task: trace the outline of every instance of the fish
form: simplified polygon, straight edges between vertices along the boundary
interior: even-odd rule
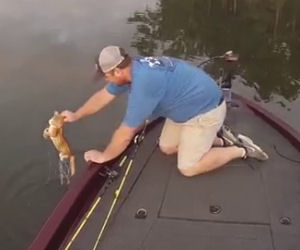
[[[43,137],[47,140],[51,140],[53,144],[59,153],[59,168],[61,184],[63,184],[63,180],[65,177],[68,185],[70,181],[70,177],[75,174],[75,156],[72,152],[70,148],[69,144],[63,133],[64,120],[64,116],[60,115],[59,111],[55,111],[53,116],[48,120],[49,126],[44,129],[43,133]]]

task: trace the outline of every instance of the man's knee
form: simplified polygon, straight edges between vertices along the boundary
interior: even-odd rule
[[[196,175],[191,169],[192,168],[178,168],[179,171],[183,176],[188,177],[192,177]]]
[[[179,152],[177,166],[178,169],[181,174],[186,177],[193,177],[193,176],[206,173],[207,171],[206,172],[205,162],[203,162],[203,158],[206,154],[204,150],[200,152],[193,153],[190,151],[186,150],[183,152]]]
[[[173,154],[177,152],[177,147],[167,147],[160,145],[159,146],[160,149],[164,154],[169,155]]]
[[[193,168],[178,168],[179,171],[183,176],[188,177],[192,177],[198,175],[205,174],[207,172],[204,168],[201,172],[201,169],[195,168],[195,167]]]

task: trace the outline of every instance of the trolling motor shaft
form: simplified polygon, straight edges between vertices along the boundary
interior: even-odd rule
[[[223,69],[221,70],[220,71],[220,76],[217,82],[221,89],[226,103],[231,103],[232,99],[232,92],[231,90],[232,86],[232,82],[233,74],[234,73],[230,72],[224,77],[224,73]],[[226,52],[222,55],[213,57],[206,60],[202,62],[198,65],[198,67],[202,66],[207,63],[214,60],[218,59],[222,59],[226,61],[227,62],[234,62],[238,61],[239,58],[237,54],[234,54],[232,50]]]

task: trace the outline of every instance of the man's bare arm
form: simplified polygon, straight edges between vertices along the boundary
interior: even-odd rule
[[[138,128],[131,128],[127,126],[123,123],[115,132],[111,140],[111,141],[104,151],[105,152],[101,152],[95,149],[85,152],[84,157],[86,161],[91,161],[101,163],[108,161],[115,158],[123,152],[129,144],[131,140],[135,134],[138,130]]]
[[[129,144],[131,140],[134,136],[135,134],[138,130],[138,128],[131,128],[124,124],[122,124],[114,133],[111,140],[109,144],[106,148],[103,153],[103,158],[107,161],[112,159],[116,157],[122,153],[126,148]]]
[[[105,87],[104,88],[100,90],[90,97],[77,111],[73,112],[66,110],[61,113],[65,117],[65,121],[68,122],[73,122],[80,119],[84,117],[95,113],[99,111],[116,98],[116,96],[111,94],[107,91]]]

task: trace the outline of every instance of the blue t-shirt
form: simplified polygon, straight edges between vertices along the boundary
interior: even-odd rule
[[[138,58],[134,58],[132,62],[132,80],[131,84],[119,86],[112,83],[106,84],[106,89],[112,94],[117,95],[129,90],[129,96],[126,114],[123,122],[130,127],[137,127],[143,124],[145,120],[151,117],[165,117],[179,123],[184,122],[199,114],[205,113],[217,107],[221,97],[221,92],[214,80],[207,74],[203,70],[189,64],[181,60],[169,57],[142,57]]]

